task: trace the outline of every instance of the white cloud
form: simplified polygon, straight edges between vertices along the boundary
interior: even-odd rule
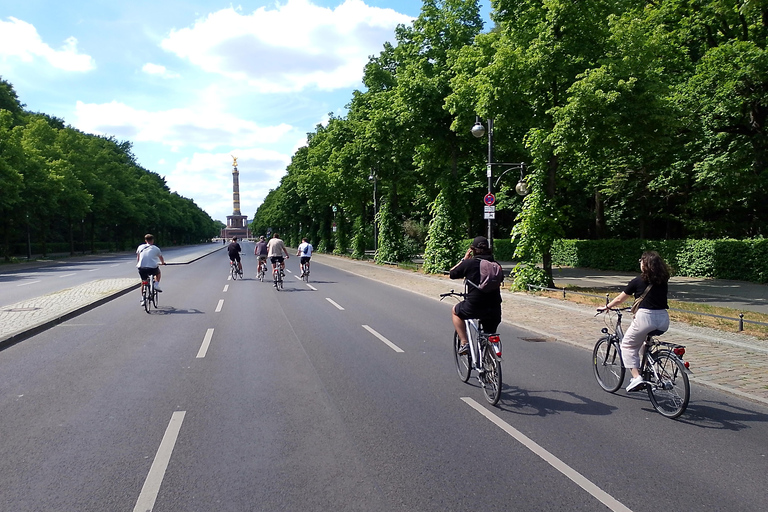
[[[158,142],[177,150],[183,147],[196,147],[210,152],[220,146],[233,147],[253,147],[277,142],[282,137],[292,131],[293,127],[284,123],[274,126],[260,126],[254,122],[241,119],[215,108],[192,107],[153,112],[137,109],[116,101],[104,104],[88,104],[77,100],[74,126],[86,132],[106,135],[138,142]]]
[[[206,210],[212,218],[225,221],[227,215],[231,215],[233,211],[232,184],[232,154],[238,158],[238,164],[241,214],[252,217],[270,189],[276,188],[291,157],[272,150],[256,149],[233,149],[232,151],[216,153],[195,153],[190,157],[182,158],[170,174],[165,177],[170,188],[185,196],[194,198],[195,202]]]
[[[277,5],[274,9],[260,8],[249,15],[243,15],[231,8],[215,12],[198,21],[191,27],[172,31],[161,44],[163,48],[207,71],[245,82],[260,92],[290,92],[312,87],[329,90],[354,86],[359,83],[369,56],[380,53],[384,41],[391,39],[396,25],[410,23],[412,18],[392,10],[367,6],[362,0],[348,0],[334,9],[317,6],[306,0],[288,0],[287,4]]]
[[[155,64],[151,63],[147,63],[142,67],[142,71],[147,74],[152,75],[157,75],[163,78],[177,78],[181,76],[177,73],[169,72],[165,66]]]
[[[7,21],[0,20],[0,58],[5,61],[13,57],[17,58],[24,62],[31,63],[38,59],[44,59],[50,66],[66,71],[85,72],[96,68],[93,58],[85,54],[78,53],[77,46],[77,39],[73,37],[67,38],[61,48],[57,50],[44,43],[34,26],[16,18],[10,16]]]

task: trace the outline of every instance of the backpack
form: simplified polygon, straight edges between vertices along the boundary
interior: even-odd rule
[[[499,290],[504,278],[503,267],[497,262],[491,261],[484,259],[480,259],[480,283],[476,284],[468,280],[466,281],[485,293]]]

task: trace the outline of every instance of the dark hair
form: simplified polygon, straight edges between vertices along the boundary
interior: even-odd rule
[[[656,251],[645,251],[641,257],[641,261],[643,264],[642,277],[647,283],[654,284],[662,284],[668,282],[670,276],[670,272],[669,268],[665,262]]]
[[[303,243],[304,242],[307,242],[308,244],[308,239],[306,237],[302,238]]]

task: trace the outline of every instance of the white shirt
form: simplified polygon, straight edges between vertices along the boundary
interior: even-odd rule
[[[139,246],[136,252],[139,256],[138,257],[137,268],[157,268],[160,263],[160,257],[162,254],[160,248],[154,245],[145,243]]]
[[[302,257],[311,257],[312,255],[313,247],[310,243],[303,242],[299,245],[298,250],[300,253],[301,258]]]

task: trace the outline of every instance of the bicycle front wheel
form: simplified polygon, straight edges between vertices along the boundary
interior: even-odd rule
[[[158,305],[158,300],[159,292],[153,287],[152,291],[151,289],[152,304],[155,309],[157,309]]]
[[[647,387],[650,400],[654,408],[662,415],[669,418],[677,418],[686,410],[690,397],[690,391],[689,380],[682,362],[677,356],[668,351],[661,351],[653,356],[653,362],[649,356],[648,364],[652,364],[656,374],[649,369],[645,379],[650,382]]]
[[[501,362],[491,350],[487,346],[483,351],[483,366],[484,372],[481,374],[480,379],[483,385],[483,390],[487,401],[492,405],[496,405],[500,398],[502,386],[502,377]]]
[[[625,370],[621,359],[619,345],[607,336],[599,339],[594,348],[593,353],[593,367],[594,375],[601,388],[610,393],[616,392],[622,385],[625,375]]]
[[[231,276],[232,280],[236,280],[238,276],[238,273],[236,268],[233,264],[231,267]]]
[[[471,364],[470,360],[471,356],[469,352],[460,355],[458,352],[461,342],[456,332],[454,332],[453,343],[453,350],[458,374],[462,382],[467,382],[471,373]]]

